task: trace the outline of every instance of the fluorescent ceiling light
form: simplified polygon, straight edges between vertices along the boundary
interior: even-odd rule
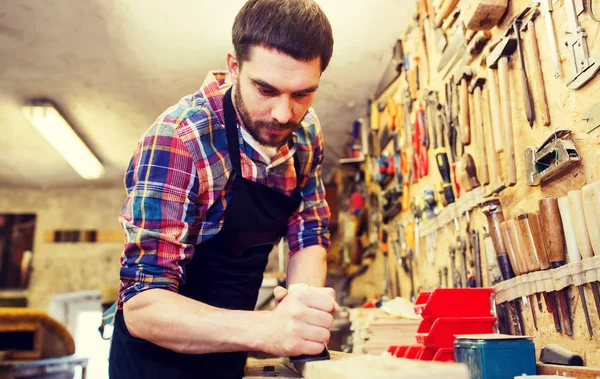
[[[25,106],[22,109],[23,113],[28,120],[63,157],[73,168],[82,177],[89,180],[101,178],[105,171],[103,166],[62,116],[52,103],[48,102],[36,102],[31,105]]]

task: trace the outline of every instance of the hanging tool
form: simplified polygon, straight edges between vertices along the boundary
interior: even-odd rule
[[[574,89],[578,89],[585,85],[590,80],[595,77],[600,69],[600,54],[590,57],[588,52],[587,35],[585,31],[580,25],[578,21],[578,17],[573,0],[565,0],[567,16],[567,32],[569,36],[567,45],[571,51],[572,62],[575,73],[567,82],[568,88]]]
[[[525,162],[526,178],[528,186],[536,186],[544,182],[549,180],[575,163],[579,162],[581,158],[577,150],[573,141],[567,138],[571,134],[571,130],[557,130],[538,147],[527,147],[524,154]]]
[[[388,263],[389,255],[388,237],[388,233],[386,229],[380,229],[380,247],[383,254],[383,260],[384,282],[384,288],[383,293],[385,296],[389,296],[391,291],[390,279]]]
[[[502,127],[501,106],[499,92],[498,78],[497,77],[496,70],[488,66],[487,69],[487,82],[489,106],[490,122],[493,139],[490,145],[496,147],[492,151],[496,154],[500,153],[504,151],[504,140]],[[487,58],[481,61],[487,63]],[[501,178],[497,183],[502,183]],[[499,177],[500,179],[500,171],[498,171]],[[505,167],[503,171],[507,171]]]
[[[452,288],[459,288],[463,286],[460,282],[460,276],[456,268],[456,247],[454,244],[450,244],[449,248],[449,252],[451,271],[452,284]]]
[[[444,288],[449,288],[448,273],[448,269],[447,267],[443,267],[444,281]]]
[[[437,68],[437,72],[441,72],[451,61],[455,56],[462,56],[462,55],[466,49],[466,40],[464,24],[460,21],[455,27],[454,35],[453,35],[451,40],[447,47],[444,51],[440,60]]]
[[[483,203],[483,212],[487,219],[489,231],[492,241],[503,280],[512,279],[515,275],[511,265],[509,257],[502,236],[500,226],[501,222],[504,221],[504,216],[499,199],[491,199]],[[516,333],[520,335],[524,335],[524,325],[522,319],[522,311],[518,300],[512,300],[509,305],[511,309],[511,316],[513,327]]]
[[[514,33],[516,37],[517,48],[521,69],[521,79],[523,92],[524,108],[527,121],[532,129],[535,119],[535,112],[534,105],[526,68],[524,51],[523,50],[521,34],[521,29],[523,24],[523,20],[526,14],[530,11],[531,7],[527,7],[516,16],[515,16],[506,32],[505,36],[508,37]]]
[[[554,77],[559,78],[562,74],[561,64],[560,59],[554,26],[552,17],[553,7],[552,0],[534,0],[534,4],[540,6],[544,20],[547,34],[547,41],[548,41],[552,56],[554,71]]]
[[[562,197],[558,199],[559,210],[561,217],[561,222],[563,229],[569,263],[577,262],[581,261],[581,255],[576,242],[574,227],[572,222],[568,197]],[[577,286],[579,293],[582,306],[586,320],[586,323],[590,337],[593,337],[593,328],[591,324],[588,307],[583,284]]]
[[[504,280],[497,260],[493,240],[486,226],[483,226],[483,243],[487,268],[488,286],[494,286]],[[498,304],[494,302],[496,313],[498,320],[498,328],[500,333],[505,334],[511,334],[511,322],[514,322],[514,319],[509,312],[509,307],[513,307],[505,303]],[[520,334],[518,331],[520,326],[516,326],[514,330],[516,334]]]
[[[414,302],[415,298],[414,272],[413,266],[413,262],[415,254],[416,245],[415,236],[414,226],[414,222],[408,222],[404,228],[404,241],[406,241],[406,257],[405,259],[408,263],[405,269],[409,269],[407,273],[410,277],[411,285],[410,300]]]
[[[549,196],[539,200],[540,223],[541,229],[545,232],[545,236],[542,240],[545,245],[550,264],[554,268],[563,266],[566,262],[564,246],[565,242],[558,202],[557,197]],[[569,308],[568,295],[568,288],[565,287],[562,291],[555,291],[558,308],[560,315],[562,331],[569,336],[573,336],[573,324]]]
[[[473,75],[473,70],[469,67],[462,68],[454,75],[455,83],[458,87],[459,93],[459,123],[462,140],[463,145],[469,145],[471,141],[471,133],[468,93],[468,83],[471,79]]]
[[[488,30],[497,25],[507,9],[508,0],[479,0],[475,1],[470,1],[464,13],[464,18],[468,29],[475,30]]]
[[[476,283],[476,287],[479,288],[483,287],[482,280],[482,273],[481,256],[481,252],[479,232],[477,229],[472,229],[472,243],[475,265],[475,269],[476,277],[475,275]]]
[[[543,271],[549,269],[550,265],[543,240],[542,233],[537,213],[523,213],[516,216],[522,233],[525,246],[520,249],[525,253],[525,258],[529,272]],[[551,292],[543,292],[542,294],[544,297],[548,311],[551,312],[554,320],[556,331],[562,332],[562,324],[555,300],[555,291]]]
[[[443,0],[443,1],[440,5],[436,13],[434,21],[435,22],[435,26],[440,27],[445,19],[449,16],[456,6],[458,2],[458,0]]]
[[[440,126],[440,130],[438,134],[440,138],[440,143],[439,148],[436,139],[434,139],[434,150],[437,166],[443,181],[443,191],[447,204],[452,204],[455,200],[454,194],[452,186],[451,170],[443,134],[444,125],[447,124],[445,112],[444,113],[443,108],[438,102],[437,105],[438,118]]]
[[[475,133],[473,133],[476,137],[475,139],[479,148],[478,151],[478,162],[481,162],[481,171],[480,169],[483,184],[486,185],[490,183],[490,176],[487,159],[487,150],[483,122],[481,94],[483,86],[485,83],[486,79],[480,76],[473,78],[469,87],[469,92],[473,94],[473,104],[475,119],[475,123],[474,127]],[[497,175],[497,171],[493,171],[492,175]]]
[[[490,191],[485,195],[488,197],[500,193],[505,187],[501,175],[499,167],[497,149],[495,143],[495,137],[496,127],[493,126],[492,114],[490,110],[492,106],[492,86],[496,85],[495,91],[496,99],[499,101],[497,90],[497,85],[495,71],[488,68],[487,73],[486,87],[488,94],[488,101],[482,101],[482,118],[484,122],[484,138],[486,146],[487,158],[489,166],[490,178]],[[495,83],[490,83],[489,78],[492,77]],[[498,118],[499,116],[499,104],[498,106]],[[501,133],[501,128],[497,129]],[[501,123],[501,119],[497,121]],[[502,139],[501,134],[500,139]]]
[[[522,239],[518,224],[515,220],[511,219],[506,221],[501,222],[500,226],[501,230],[501,234],[506,246],[511,266],[516,276],[526,273],[528,271],[526,262],[525,261],[525,254],[520,250],[523,245]],[[531,308],[533,324],[535,329],[538,330],[537,318],[536,314],[535,307],[530,305],[526,296],[521,296],[522,302],[526,307]],[[519,240],[520,237],[521,243]]]
[[[456,253],[460,255],[461,259],[462,268],[460,274],[456,276],[460,279],[460,287],[467,287],[468,277],[467,258],[466,254],[467,252],[467,245],[465,239],[460,236],[457,236],[456,241],[455,250],[456,248]]]
[[[535,21],[541,12],[538,8],[535,8],[526,22],[523,22],[522,30],[523,34],[522,36],[525,47],[525,52],[530,70],[528,71],[530,80],[529,82],[532,86],[535,100],[534,103],[535,114],[538,115],[541,120],[542,125],[546,126],[550,126],[550,116],[543,73],[542,70],[535,26]]]
[[[425,120],[425,113],[422,104],[420,104],[416,111],[416,118],[415,129],[418,129],[418,134],[419,154],[419,158],[420,178],[424,177],[428,175],[428,165],[429,167],[428,154],[429,142],[428,129]]]
[[[575,233],[575,238],[581,255],[584,259],[593,257],[595,252],[597,255],[599,252],[594,250],[594,248],[590,239],[590,234],[596,233],[597,225],[591,225],[588,227],[585,216],[585,210],[583,200],[583,195],[581,190],[569,191],[568,195],[571,218],[573,223]],[[597,311],[600,317],[600,290],[598,282],[592,282],[591,284],[595,302],[596,302]],[[596,193],[597,184],[596,186],[594,182],[591,187],[585,187],[593,189],[592,194],[588,193],[586,197],[588,199],[587,203],[589,204],[589,198]],[[593,204],[597,203],[597,199],[591,203]],[[596,246],[597,250],[600,250],[600,246]],[[591,222],[593,223],[593,219],[589,217]],[[586,189],[586,193],[591,190]]]
[[[514,186],[517,180],[515,156],[514,146],[510,92],[510,87],[508,65],[508,61],[517,48],[517,42],[515,38],[505,37],[493,48],[491,53],[487,58],[487,64],[489,68],[497,68],[498,72],[499,91],[501,102],[504,142],[504,163],[507,174],[505,184],[509,186]]]

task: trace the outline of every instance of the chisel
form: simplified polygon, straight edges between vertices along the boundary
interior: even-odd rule
[[[517,239],[517,237],[513,230],[518,225],[515,220],[501,221],[500,227],[502,236],[504,240],[510,262],[514,272],[517,276],[527,272],[526,261],[525,263],[524,257],[520,250],[520,245]],[[535,330],[538,330],[536,311],[534,306],[528,305],[532,313],[532,318]],[[526,299],[523,295],[522,300],[523,304],[528,304]]]
[[[582,197],[584,208],[584,213],[588,233],[592,247],[592,251],[596,256],[600,255],[600,182],[595,182],[582,187]],[[599,315],[600,315],[600,291],[598,282],[592,282],[593,291]]]
[[[567,251],[567,256],[569,263],[577,262],[581,261],[581,256],[575,238],[573,224],[571,218],[569,203],[569,199],[566,197],[558,198],[558,203],[563,229]],[[577,286],[579,293],[582,306],[586,320],[586,323],[590,337],[593,337],[593,329],[591,324],[587,302],[584,291],[584,285],[582,284]]]
[[[565,242],[557,197],[549,196],[539,200],[540,225],[545,234],[544,242],[549,261],[553,269],[564,265],[566,260],[564,248]],[[573,327],[569,309],[568,296],[568,289],[566,286],[562,291],[555,291],[558,308],[560,315],[562,331],[569,336],[573,336]]]
[[[498,262],[504,280],[512,279],[515,275],[511,265],[501,233],[500,225],[504,218],[502,208],[499,199],[492,199],[487,201],[483,205],[483,212],[487,219],[489,229],[489,233],[492,239]],[[516,334],[524,335],[524,327],[521,308],[519,302],[513,299],[509,304],[513,326]]]
[[[594,257],[594,252],[591,243],[588,231],[588,227],[586,222],[583,201],[582,190],[575,190],[568,193],[570,211],[575,238],[580,253],[583,259]],[[600,290],[597,282],[592,282],[591,284],[595,302],[596,304],[598,314],[600,315]]]
[[[550,265],[543,240],[539,219],[538,213],[523,213],[517,217],[525,244],[521,250],[525,253],[525,259],[530,272],[550,269]],[[543,294],[547,308],[552,314],[554,320],[556,331],[561,332],[562,330],[560,317],[557,310],[555,298],[555,292],[548,293],[543,291]]]

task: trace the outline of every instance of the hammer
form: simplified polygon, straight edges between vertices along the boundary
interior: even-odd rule
[[[483,184],[486,185],[490,183],[487,156],[485,133],[483,123],[481,95],[483,86],[486,80],[483,76],[477,76],[476,78],[472,79],[469,87],[469,91],[473,96],[473,103],[475,119],[475,129],[476,143],[479,144],[479,162],[481,162],[481,172]],[[497,175],[497,163],[492,163],[492,174],[495,183]]]
[[[459,122],[461,131],[462,141],[464,145],[469,145],[471,141],[471,132],[469,112],[468,91],[468,83],[473,75],[473,70],[469,67],[463,67],[455,74],[454,78],[459,90]]]
[[[501,95],[500,100],[504,137],[504,160],[508,186],[514,186],[517,181],[514,143],[512,123],[508,61],[517,48],[517,42],[516,38],[506,37],[500,40],[492,50],[486,61],[488,68],[493,69],[497,69],[498,73],[499,91]]]

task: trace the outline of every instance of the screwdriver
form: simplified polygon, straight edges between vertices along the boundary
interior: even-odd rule
[[[524,245],[520,250],[525,253],[525,258],[530,273],[531,272],[546,270],[550,268],[550,264],[546,252],[544,243],[542,240],[542,233],[537,213],[524,213],[517,216],[523,239]],[[542,292],[548,309],[552,314],[554,320],[556,331],[561,332],[562,330],[560,317],[557,311],[554,292]]]
[[[452,185],[452,181],[449,161],[442,131],[440,130],[436,137],[439,136],[440,140],[439,148],[437,138],[434,138],[434,147],[437,166],[443,181],[443,190],[445,199],[448,204],[454,203],[455,199]],[[438,119],[440,126],[445,125],[445,117],[443,113],[443,106],[438,103],[437,105],[438,115]]]
[[[564,247],[565,243],[561,219],[557,198],[553,196],[549,196],[539,200],[540,226],[546,233],[544,240],[547,254],[552,268],[557,268],[565,265],[565,252]],[[560,314],[562,331],[569,336],[573,336],[573,327],[569,309],[568,298],[568,286],[561,291],[556,291],[556,300]]]
[[[585,217],[582,192],[581,190],[575,190],[568,193],[570,212],[574,228],[575,239],[581,255],[583,259],[591,258],[594,254],[588,232],[588,229]],[[600,316],[600,293],[597,282],[592,282],[591,285],[598,313]]]
[[[573,225],[571,217],[568,197],[562,197],[558,199],[559,211],[560,211],[563,229],[566,245],[569,263],[577,262],[581,261],[581,256],[575,238]],[[584,284],[577,285],[586,321],[586,323],[590,337],[593,337],[593,329],[591,324],[587,302],[584,291]]]

